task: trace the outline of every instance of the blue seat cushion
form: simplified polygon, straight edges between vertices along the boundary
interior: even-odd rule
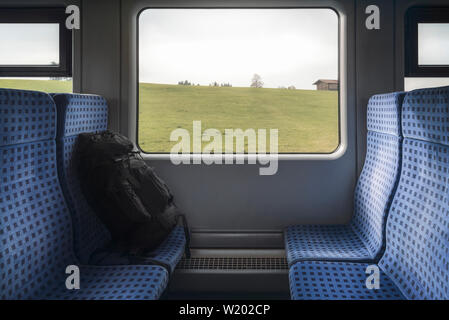
[[[449,299],[449,195],[448,191],[449,181],[449,147],[440,144],[405,138],[403,151],[404,157],[400,183],[391,208],[387,226],[387,240],[385,253],[379,262],[381,266],[398,285],[409,299]]]
[[[105,252],[100,250],[91,257],[91,262],[97,265],[107,265],[128,264],[134,261],[139,264],[160,264],[166,266],[169,272],[172,273],[184,254],[186,241],[183,227],[177,225],[158,248],[141,257],[135,258],[131,261],[129,256],[123,255],[113,251]]]
[[[65,277],[61,277],[61,279],[52,284],[45,287],[38,297],[41,299],[60,300],[156,300],[161,296],[168,283],[168,273],[163,267],[157,266],[139,266],[128,265],[124,266],[82,266],[80,269],[80,289],[76,290],[68,290],[65,285]]]
[[[53,98],[56,104],[57,110],[57,150],[58,172],[63,192],[72,216],[73,224],[74,244],[75,254],[82,263],[87,263],[92,253],[97,249],[105,246],[111,241],[111,236],[109,232],[89,205],[82,192],[78,177],[78,167],[74,160],[73,154],[75,149],[77,138],[80,133],[87,132],[100,132],[107,129],[108,115],[108,107],[105,99],[97,95],[75,94],[53,94]]]
[[[408,299],[434,299],[449,300],[449,151],[449,86],[440,88],[419,89],[409,92],[404,100],[402,124],[404,135],[401,178],[390,211],[386,229],[387,234],[385,253],[379,262],[381,267],[397,285]]]
[[[370,260],[374,258],[357,234],[353,230],[350,225],[297,225],[288,227],[285,232],[285,245],[287,253],[287,260],[290,266],[300,260],[347,260],[351,261],[358,260]]]
[[[290,268],[289,275],[291,296],[293,300],[401,300],[405,298],[400,291],[388,276],[380,269],[380,289],[368,289],[366,286],[366,280],[368,276],[365,272],[369,264],[365,263],[338,262],[320,261],[303,261],[295,264]]]

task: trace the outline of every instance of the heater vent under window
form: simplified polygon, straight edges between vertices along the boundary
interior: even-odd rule
[[[202,257],[198,258],[182,259],[178,265],[177,269],[184,270],[288,270],[287,262],[285,258],[271,257]]]

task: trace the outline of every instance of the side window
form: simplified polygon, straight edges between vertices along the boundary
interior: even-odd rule
[[[449,8],[415,7],[408,10],[406,15],[405,36],[405,81],[404,86],[407,91],[419,88],[441,86],[449,85]]]
[[[225,153],[254,153],[247,144],[226,144],[226,129],[237,130],[244,134],[246,130],[278,129],[279,153],[302,154],[334,153],[340,143],[339,104],[339,18],[335,11],[328,9],[151,9],[142,10],[138,18],[138,144],[143,151],[149,153],[169,153],[176,142],[170,140],[171,132],[177,129],[188,130],[193,142],[195,134],[193,123],[201,123],[202,132],[218,132]]]
[[[0,88],[6,88],[32,90],[51,92],[72,92],[72,35],[70,30],[66,29],[65,24],[66,15],[64,8],[16,9],[8,8],[0,8]]]

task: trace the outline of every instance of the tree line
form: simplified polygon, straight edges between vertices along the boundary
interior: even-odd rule
[[[251,80],[250,87],[255,88],[263,88],[264,84],[263,80],[262,82],[262,77],[258,74],[254,74]],[[216,81],[213,82],[208,85],[211,87],[232,87],[232,83],[219,83]],[[195,84],[187,80],[182,80],[184,81],[178,81],[178,85],[191,86],[195,86]],[[281,89],[295,90],[297,88],[296,87],[292,85],[291,86],[285,87],[281,86],[277,88]],[[198,84],[197,82],[196,86],[200,86],[199,82]]]

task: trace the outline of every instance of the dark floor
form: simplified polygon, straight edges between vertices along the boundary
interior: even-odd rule
[[[182,292],[178,293],[169,293],[165,295],[162,299],[167,300],[290,300],[290,296],[285,293],[241,293],[243,292],[233,293],[201,292]]]

